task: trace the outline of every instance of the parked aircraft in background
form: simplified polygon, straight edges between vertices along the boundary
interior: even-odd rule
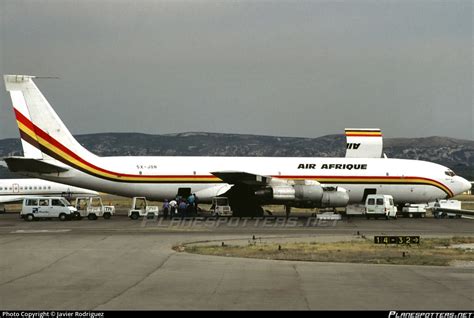
[[[4,159],[10,170],[28,175],[123,196],[144,196],[152,200],[160,200],[194,192],[201,202],[210,202],[214,196],[228,196],[234,215],[262,215],[262,204],[282,204],[288,207],[336,207],[362,202],[368,194],[391,194],[397,204],[428,202],[453,196],[469,189],[472,185],[448,168],[437,164],[423,161],[382,158],[364,158],[348,156],[344,158],[278,157],[205,157],[159,156],[100,157],[93,154],[79,144],[41,93],[33,81],[34,76],[18,75],[4,75],[6,89],[10,92],[14,110],[20,131],[25,157],[12,157]]]
[[[83,195],[98,195],[98,192],[59,183],[38,179],[0,179],[0,211],[5,212],[5,203],[11,203],[20,201],[29,196],[62,196],[67,197]]]

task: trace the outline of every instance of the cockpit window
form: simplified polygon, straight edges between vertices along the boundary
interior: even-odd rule
[[[456,174],[451,170],[447,170],[446,169],[445,174],[452,177],[456,176]]]

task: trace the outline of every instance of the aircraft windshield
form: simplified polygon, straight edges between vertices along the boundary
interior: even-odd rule
[[[446,169],[445,174],[452,177],[456,176],[456,174],[451,170],[447,170]]]

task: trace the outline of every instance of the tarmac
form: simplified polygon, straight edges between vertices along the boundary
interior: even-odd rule
[[[474,303],[474,264],[464,264],[444,267],[434,266],[379,265],[283,261],[197,255],[176,251],[173,247],[183,243],[209,241],[228,241],[249,239],[253,236],[266,240],[327,240],[348,239],[360,235],[376,235],[474,236],[474,221],[463,219],[431,219],[367,220],[358,218],[330,223],[310,223],[307,218],[296,218],[290,225],[279,218],[260,219],[256,225],[254,219],[235,221],[203,218],[198,223],[164,220],[133,221],[120,214],[109,220],[51,221],[26,222],[19,219],[17,214],[0,214],[0,310],[129,310],[246,309],[347,310],[472,310]]]

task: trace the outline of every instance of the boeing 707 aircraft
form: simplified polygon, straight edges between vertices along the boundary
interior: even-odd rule
[[[391,194],[397,204],[426,202],[452,197],[469,189],[471,184],[448,168],[441,165],[424,161],[382,158],[361,158],[349,156],[345,158],[279,157],[204,157],[156,156],[100,157],[90,152],[77,142],[35,84],[34,76],[20,75],[4,75],[6,88],[10,93],[17,122],[20,132],[25,157],[11,157],[5,159],[10,170],[45,179],[123,196],[145,196],[152,200],[160,200],[195,192],[201,202],[207,202],[216,196],[228,196],[235,215],[261,215],[263,204],[280,204],[290,207],[337,207],[360,202],[369,194]],[[377,133],[368,131],[364,134],[368,137]]]

